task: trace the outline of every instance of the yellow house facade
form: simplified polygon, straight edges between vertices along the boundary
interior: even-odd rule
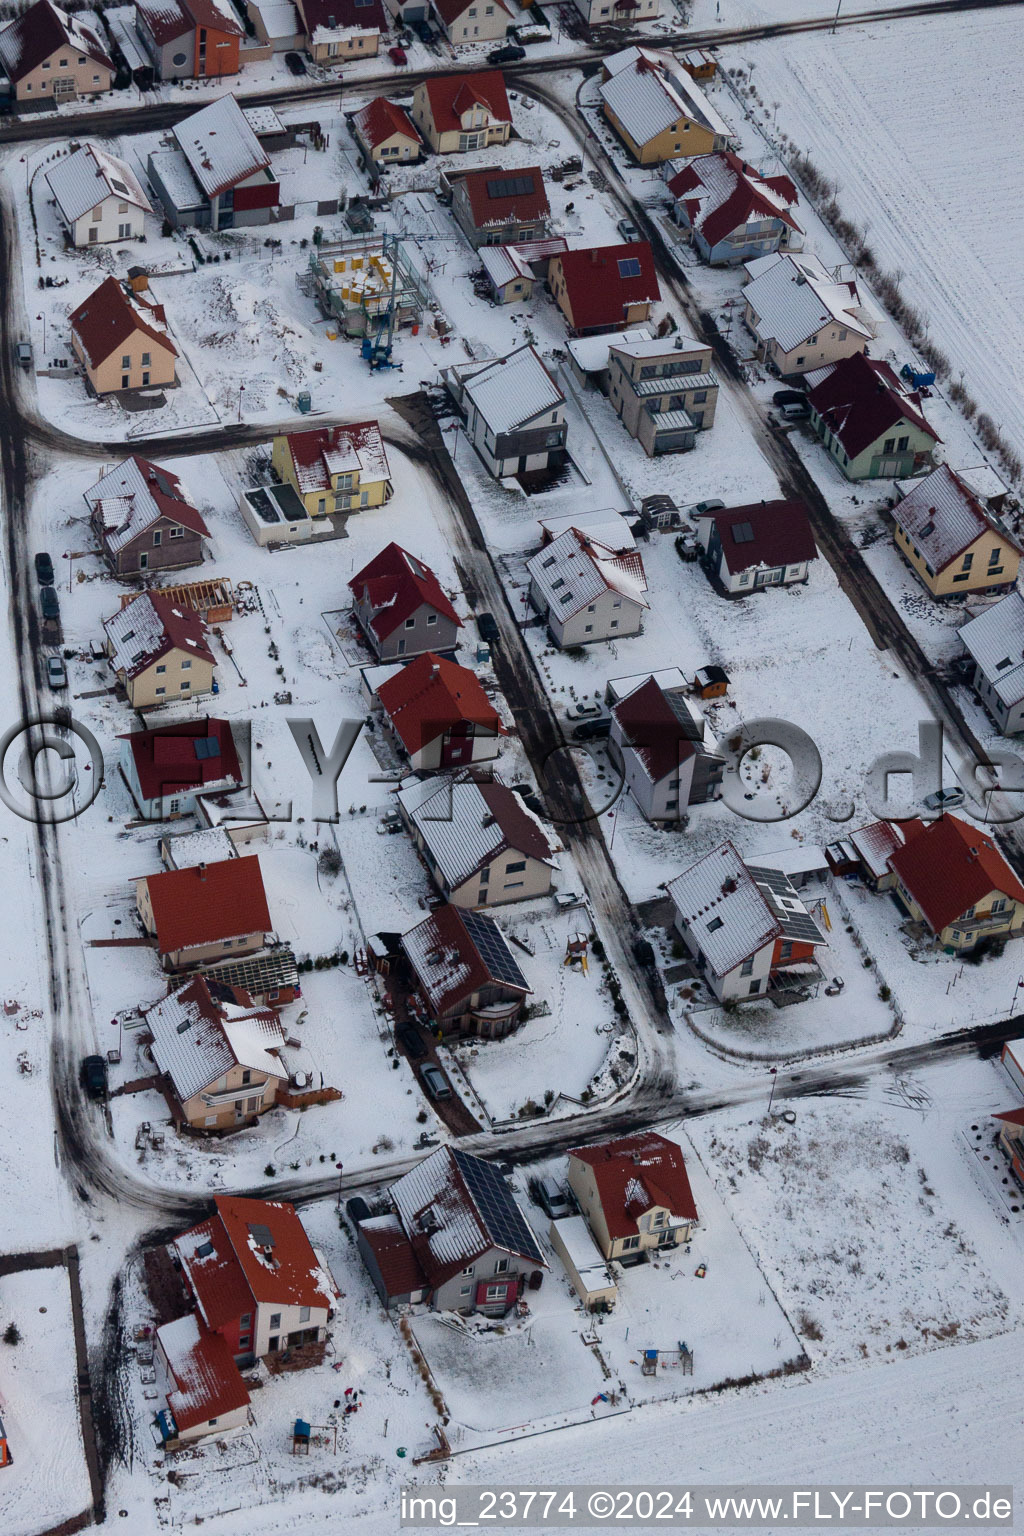
[[[650,1132],[568,1152],[568,1184],[605,1260],[635,1261],[656,1250],[663,1250],[689,1243],[698,1218],[680,1149],[656,1133]]]
[[[897,549],[933,597],[952,597],[969,593],[994,592],[1012,589],[1016,582],[1020,561],[1020,552],[1010,540],[994,531],[980,535],[941,570],[934,570],[914,539],[900,524],[898,505],[893,513],[896,523],[894,538]]]
[[[174,700],[185,699],[213,692],[214,662],[179,649],[173,649],[134,676],[125,675],[123,680],[129,702],[136,708],[152,707]]]
[[[294,488],[310,516],[314,518],[378,507],[390,499],[393,488],[383,441],[376,421],[276,436],[272,442],[272,467],[278,479]]]
[[[723,139],[698,122],[682,114],[667,127],[648,139],[639,142],[611,107],[605,102],[603,109],[605,117],[637,162],[642,165],[658,164],[677,158],[686,158],[711,153],[725,146]]]
[[[1020,563],[1020,550],[997,516],[988,512],[958,474],[947,465],[941,465],[915,484],[893,510],[895,546],[933,598],[952,597],[974,593],[998,593],[1015,589]]]
[[[91,386],[97,395],[106,395],[126,390],[176,386],[177,350],[165,328],[165,315],[161,306],[151,303],[141,296],[128,293],[114,277],[108,277],[69,317],[72,349],[82,365]]]
[[[1019,935],[1024,927],[1024,903],[997,889],[992,889],[981,899],[936,933],[938,944],[952,951],[965,951],[974,947],[982,937],[1007,937]],[[915,921],[928,923],[928,916],[898,876],[893,884],[903,904]]]

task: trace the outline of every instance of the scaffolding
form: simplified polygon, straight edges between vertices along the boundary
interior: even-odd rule
[[[307,267],[298,277],[300,288],[315,300],[326,320],[338,322],[339,332],[347,337],[366,337],[386,326],[390,332],[403,325],[418,325],[430,303],[428,289],[412,265],[398,236],[371,233],[338,242],[322,243],[312,250]]]

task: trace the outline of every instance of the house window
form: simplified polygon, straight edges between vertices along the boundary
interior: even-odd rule
[[[508,864],[506,871],[507,874],[517,873],[525,871],[526,865],[525,860],[514,863]]]
[[[495,1266],[495,1273],[498,1274],[506,1273],[509,1268],[509,1260],[505,1258],[496,1261]]]
[[[1001,558],[1001,548],[997,546],[990,551],[989,566],[992,567],[998,566]]]
[[[715,916],[708,922],[707,926],[708,932],[713,932],[721,929],[724,925],[724,920],[719,916]]]
[[[780,949],[780,959],[784,960],[792,957],[793,949],[793,941],[786,940],[782,942]]]
[[[663,1226],[665,1221],[665,1212],[659,1211],[652,1216],[652,1225],[655,1227]]]
[[[743,961],[740,970],[740,976],[748,976],[752,974],[754,965],[754,957],[752,956]]]
[[[183,538],[184,534],[184,529],[180,526],[174,526],[169,531],[169,539]]]
[[[166,687],[161,686],[155,689],[155,694],[158,696],[162,696],[166,694]]]
[[[239,1350],[246,1350],[250,1348],[251,1344],[251,1335],[247,1334],[239,1336]]]
[[[426,621],[427,626],[435,626],[437,622],[437,614],[427,614]]]
[[[240,1330],[246,1330],[251,1328],[252,1318],[252,1313],[248,1313],[241,1316],[240,1321]]]
[[[964,555],[962,562],[962,569],[965,571],[969,571],[973,564],[973,553],[968,553]]]
[[[176,798],[172,798],[169,803],[169,814],[176,814],[180,811],[181,805],[180,799]]]
[[[805,355],[801,355],[796,358],[796,363],[798,366],[803,364],[805,361]]]
[[[841,342],[846,340],[848,336],[848,329],[841,329],[839,332],[839,336],[838,338]]]
[[[251,1081],[251,1070],[247,1069],[242,1072],[242,1085],[248,1085]]]
[[[904,435],[899,438],[897,444],[897,450],[902,452],[907,450],[909,441],[908,436]]]
[[[993,915],[997,915],[1005,911],[1007,907],[1007,900],[1004,898],[999,898],[992,902],[991,910]]]
[[[153,543],[154,547],[159,547],[162,542],[162,531],[158,529],[154,531],[153,538]]]
[[[310,1321],[310,1306],[302,1306],[299,1310],[299,1322],[302,1323]]]
[[[166,664],[160,664],[155,669],[157,674],[163,674],[167,672]]]
[[[665,806],[666,811],[678,809],[678,798],[674,798],[666,801]]]
[[[486,1302],[495,1302],[504,1300],[506,1297],[506,1286],[502,1284],[487,1285],[485,1298]]]
[[[475,1269],[475,1265],[469,1265],[462,1270],[462,1274],[465,1276],[473,1276]]]
[[[281,1325],[281,1313],[270,1314],[269,1323],[270,1329],[279,1329]]]
[[[633,1235],[622,1240],[621,1247],[622,1251],[626,1252],[634,1250],[638,1248],[640,1239],[638,1235]]]
[[[183,659],[180,664],[180,668],[182,671],[191,669],[191,659]]]
[[[472,1291],[472,1285],[467,1285],[460,1288],[460,1296],[469,1296]]]
[[[151,353],[142,353],[141,364],[143,368],[151,366]]]
[[[405,628],[410,629],[415,627],[415,616],[405,619]]]
[[[894,451],[895,445],[895,438],[890,437],[884,440],[883,451],[886,454],[890,454]]]

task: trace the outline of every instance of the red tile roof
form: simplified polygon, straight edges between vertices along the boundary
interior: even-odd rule
[[[127,734],[118,738],[129,742],[142,796],[146,800],[220,782],[226,779],[241,783],[241,770],[230,725],[227,720],[207,718]],[[216,755],[197,756],[197,742],[216,740],[218,748]]]
[[[995,1114],[993,1117],[1010,1125],[1020,1126],[1024,1127],[1024,1107],[1012,1111]]]
[[[126,510],[126,521],[132,524],[130,543],[153,526],[154,522],[163,517],[190,529],[205,538],[210,538],[209,531],[201,514],[188,500],[180,479],[166,468],[138,455],[132,455],[85,494],[85,499],[94,513],[99,502],[123,496],[131,505]],[[139,516],[138,498],[129,466],[134,466],[141,478],[153,504],[142,508]],[[106,540],[114,530],[104,528],[103,535]],[[92,495],[101,486],[103,495],[96,497]],[[123,486],[118,486],[118,480],[123,476]],[[126,547],[120,541],[118,547]]]
[[[207,640],[207,626],[199,613],[177,607],[174,601],[157,590],[145,590],[126,602],[116,614],[103,623],[111,647],[111,666],[130,680],[139,676],[175,648],[213,664],[215,658]]]
[[[296,0],[308,37],[319,27],[331,30],[350,28],[386,31],[389,23],[382,0]]]
[[[788,209],[799,201],[796,188],[787,176],[764,177],[731,150],[712,155],[697,157],[667,183],[672,196],[685,203],[691,226],[697,228],[709,245],[713,247],[751,219],[777,218],[794,230],[801,229]],[[722,181],[723,172],[734,183],[733,190],[701,218],[701,198],[690,194],[705,192],[712,200]],[[779,197],[786,206],[778,206]],[[766,196],[765,189],[776,197]]]
[[[205,865],[153,874],[146,877],[159,951],[164,954],[256,933],[271,933],[272,927],[258,856],[250,855]]]
[[[221,1335],[208,1329],[198,1315],[190,1314],[158,1328],[157,1336],[173,1386],[167,1394],[167,1403],[179,1433],[215,1419],[222,1418],[248,1405],[250,1397],[228,1344]]]
[[[0,56],[11,79],[17,81],[33,71],[55,51],[65,46],[95,61],[110,71],[114,71],[114,65],[104,50],[96,32],[78,16],[71,17],[47,0],[37,0],[34,4],[0,29]]]
[[[611,712],[622,730],[624,742],[633,748],[642,762],[652,782],[656,784],[695,754],[697,747],[691,730],[687,730],[683,719],[678,716],[652,676],[613,707]]]
[[[720,510],[705,515],[717,528],[727,569],[732,575],[759,565],[769,567],[799,564],[817,558],[817,551],[805,504],[798,501],[773,501]],[[733,530],[742,529],[747,524],[753,536],[738,543]]]
[[[610,1238],[617,1239],[633,1235],[638,1231],[637,1218],[654,1206],[664,1206],[677,1219],[696,1221],[698,1217],[681,1148],[656,1132],[644,1132],[604,1143],[570,1149],[569,1153],[592,1168]]]
[[[393,541],[351,579],[349,586],[357,601],[367,602],[372,610],[371,626],[378,639],[384,640],[425,604],[461,628],[462,624],[433,571]]]
[[[167,332],[159,328],[166,320],[162,306],[150,303],[136,294],[130,298],[116,278],[110,276],[70,314],[69,321],[72,331],[77,335],[90,366],[97,367],[122,348],[133,335],[140,332],[156,345],[177,356],[177,349]]]
[[[660,300],[660,290],[651,247],[645,240],[608,246],[568,251],[555,257],[551,264],[552,269],[561,268],[574,328],[579,331],[621,327],[626,318],[628,306]],[[638,262],[641,271],[636,275],[623,275],[623,263]]]
[[[425,90],[436,131],[442,133],[458,131],[461,127],[461,114],[477,104],[484,106],[495,121],[511,123],[511,112],[501,71],[485,71],[474,73],[444,77],[430,76],[425,83]]]
[[[227,36],[244,36],[244,27],[231,16],[227,5],[222,8],[208,0],[136,0],[136,8],[160,48],[200,26]]]
[[[905,420],[937,441],[941,441],[921,412],[919,394],[905,392],[889,363],[858,353],[837,363],[830,372],[808,395],[809,402],[850,458],[855,458],[885,433]]]
[[[444,22],[449,26],[462,16],[470,4],[472,0],[433,0],[433,7]],[[511,16],[511,13],[501,0],[493,0],[499,9]]]
[[[537,166],[511,168],[507,171],[489,170],[469,171],[461,179],[469,204],[474,226],[478,229],[515,223],[530,223],[546,218],[549,208],[541,168]],[[521,181],[525,179],[528,189],[508,194],[496,190],[510,181]]]
[[[354,114],[354,122],[364,142],[372,149],[385,142],[396,134],[403,135],[417,144],[422,144],[421,136],[404,108],[382,96],[374,97],[364,108]]]
[[[959,920],[968,909],[976,905],[993,891],[1024,904],[1024,888],[990,837],[973,826],[947,814],[926,827],[889,858],[890,866],[918,905],[935,935]]]
[[[504,735],[504,726],[473,671],[428,651],[379,686],[377,696],[407,751],[412,755],[453,727],[467,723]]]
[[[372,1252],[382,1279],[388,1298],[405,1296],[428,1289],[427,1279],[397,1216],[391,1214],[360,1222],[359,1238]]]
[[[180,1236],[173,1245],[207,1325],[216,1331],[260,1305],[304,1306],[323,1310],[332,1307],[336,1293],[321,1267],[293,1205],[225,1195],[215,1199],[216,1213],[208,1220]],[[268,1231],[272,1240],[268,1250],[258,1240]]]
[[[428,918],[402,936],[401,943],[434,1016],[441,1018],[460,1009],[464,1002],[486,985],[495,984],[507,991],[527,996],[530,989],[500,930],[491,918],[485,914],[447,904],[434,910]]]

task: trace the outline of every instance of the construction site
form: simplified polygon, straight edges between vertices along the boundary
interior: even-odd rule
[[[338,326],[336,333],[328,329],[328,338],[362,338],[362,354],[372,366],[389,366],[395,330],[408,325],[415,335],[426,311],[434,306],[424,278],[415,270],[399,236],[368,234],[333,243],[321,243],[311,252],[307,268],[296,277],[302,291],[315,300],[325,320]]]

